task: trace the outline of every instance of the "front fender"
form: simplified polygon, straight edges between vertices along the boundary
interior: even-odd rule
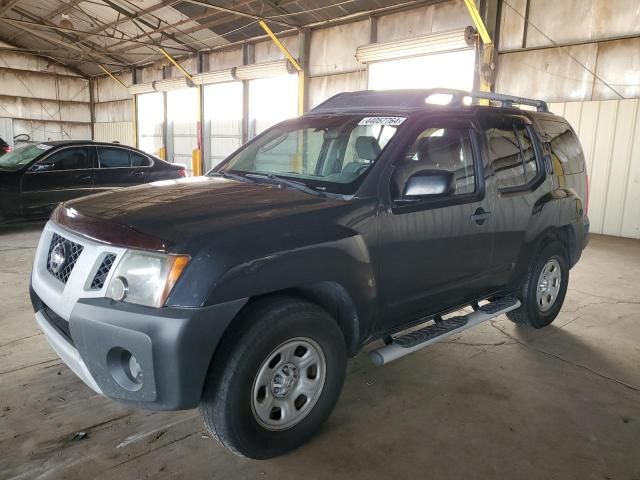
[[[377,294],[376,284],[368,248],[363,238],[359,234],[348,237],[276,253],[242,263],[231,269],[218,281],[208,296],[206,305],[221,303],[237,298],[253,297],[295,288],[300,288],[323,282],[333,282],[343,287],[350,297],[357,311],[362,331],[369,331],[370,323],[374,317]]]

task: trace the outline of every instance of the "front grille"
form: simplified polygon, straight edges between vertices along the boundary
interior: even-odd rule
[[[50,245],[47,260],[47,270],[55,277],[64,283],[66,283],[75,265],[78,258],[82,252],[83,246],[69,240],[54,232]]]
[[[96,290],[103,288],[107,277],[117,255],[111,254],[107,254],[104,258],[93,279],[90,288]]]

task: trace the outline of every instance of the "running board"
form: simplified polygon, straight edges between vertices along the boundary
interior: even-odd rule
[[[369,353],[369,357],[375,365],[381,366],[437,342],[491,319],[520,307],[521,303],[518,299],[506,297],[494,301],[480,307],[472,313],[462,316],[456,316],[394,338],[391,343]]]

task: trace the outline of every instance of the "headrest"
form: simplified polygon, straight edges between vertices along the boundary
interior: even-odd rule
[[[371,136],[360,136],[356,138],[355,147],[357,156],[362,159],[371,161],[375,161],[379,155],[381,151],[381,149],[375,137]]]
[[[418,160],[421,162],[427,162],[433,166],[448,167],[455,168],[460,161],[460,138],[457,136],[451,136],[449,137],[427,137],[420,140],[417,148]]]

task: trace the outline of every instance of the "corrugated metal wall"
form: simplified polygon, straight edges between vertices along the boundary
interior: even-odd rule
[[[0,116],[13,119],[12,126],[14,135],[26,134],[34,141],[80,139],[87,139],[91,137],[89,81],[79,77],[74,73],[44,60],[17,52],[3,51],[0,54]]]
[[[584,150],[590,182],[590,201],[589,214],[592,232],[610,235],[640,239],[640,99],[635,99],[618,100],[557,103],[549,105],[553,112],[566,118],[579,135]]]
[[[111,142],[118,142],[124,145],[135,146],[134,130],[132,122],[102,122],[94,124],[94,135],[96,141]]]

